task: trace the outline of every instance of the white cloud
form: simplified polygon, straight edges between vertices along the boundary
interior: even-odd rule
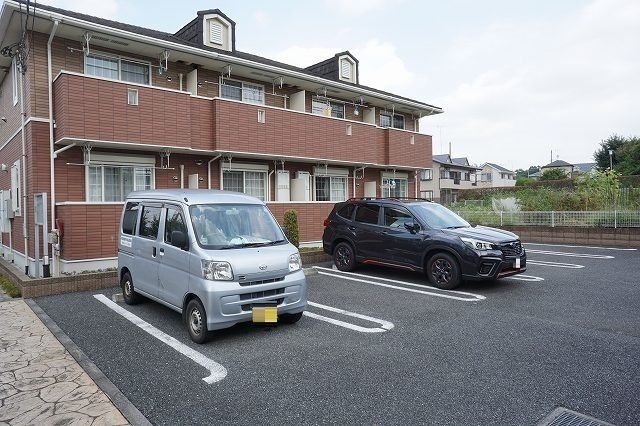
[[[394,7],[398,7],[398,3],[403,3],[403,1],[383,0],[324,0],[325,6],[330,10],[343,14],[353,15],[377,11],[383,11],[388,8]]]
[[[51,6],[76,12],[82,13],[106,19],[117,19],[119,7],[118,0],[40,0],[39,3],[46,4]]]
[[[423,125],[434,127],[438,124],[445,126],[443,149],[448,149],[448,142],[453,141],[453,155],[467,155],[475,162],[493,161],[514,168],[523,168],[531,164],[544,164],[549,161],[551,148],[562,159],[574,163],[590,161],[599,141],[614,133],[626,134],[639,132],[637,114],[640,108],[640,64],[637,53],[637,43],[640,38],[640,3],[633,0],[594,1],[568,20],[551,24],[534,22],[517,25],[495,25],[470,37],[460,38],[453,43],[450,54],[443,61],[453,72],[459,84],[440,97],[446,114],[426,120]],[[439,152],[438,132],[434,132],[434,151]],[[448,79],[444,74],[434,78]]]

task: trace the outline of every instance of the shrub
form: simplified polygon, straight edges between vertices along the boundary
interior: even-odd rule
[[[0,275],[0,286],[4,291],[7,295],[13,298],[21,297],[21,293],[20,289],[13,284],[9,279],[2,275]]]
[[[299,247],[299,229],[298,224],[297,211],[290,209],[292,210],[287,210],[284,214],[284,220],[283,229],[285,234],[287,238],[295,247]]]

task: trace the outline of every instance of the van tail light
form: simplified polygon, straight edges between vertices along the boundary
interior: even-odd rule
[[[331,220],[330,222],[330,219],[326,218],[325,220],[324,218],[323,226],[326,227],[330,224]]]

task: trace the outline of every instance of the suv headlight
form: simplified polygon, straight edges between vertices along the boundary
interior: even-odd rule
[[[221,280],[228,281],[233,280],[233,274],[231,266],[228,262],[215,261],[211,260],[202,260],[202,268],[203,278],[210,280]]]
[[[294,272],[300,270],[302,266],[301,258],[299,254],[300,253],[292,254],[289,258],[289,270],[290,272]]]
[[[478,251],[492,250],[495,248],[494,247],[493,243],[466,237],[459,237],[463,242],[471,248]]]

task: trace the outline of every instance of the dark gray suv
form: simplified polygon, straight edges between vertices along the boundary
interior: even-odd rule
[[[521,273],[526,270],[526,253],[517,235],[507,231],[483,226],[472,226],[459,216],[440,204],[421,199],[361,198],[337,203],[324,223],[323,250],[333,256],[336,267],[342,271],[351,271],[359,264],[375,264],[415,271],[424,271],[432,285],[442,289],[453,289],[459,286],[462,280],[491,280]]]

